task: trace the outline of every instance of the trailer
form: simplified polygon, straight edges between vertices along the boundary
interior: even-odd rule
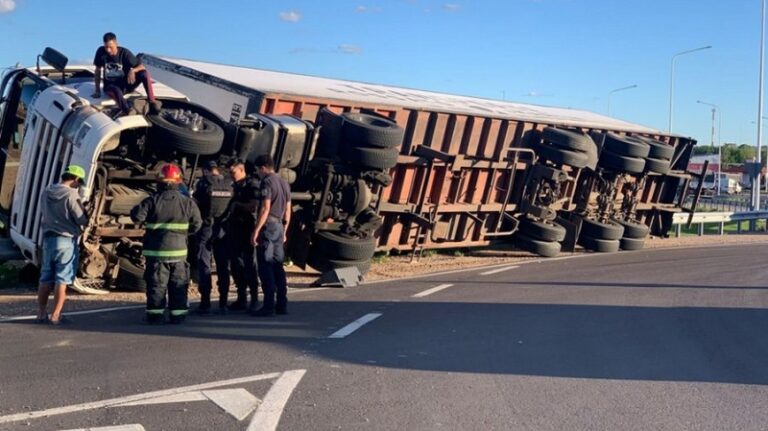
[[[675,212],[694,210],[681,207],[694,174],[684,171],[696,141],[585,111],[528,105],[379,85],[222,65],[143,54],[142,60],[156,81],[156,95],[164,107],[158,114],[149,114],[143,93],[127,95],[137,114],[119,117],[114,102],[105,98],[93,99],[93,67],[68,65],[67,57],[48,47],[40,57],[49,67],[9,69],[2,77],[0,109],[0,232],[9,236],[27,261],[39,262],[41,241],[39,195],[72,162],[86,167],[86,180],[80,194],[88,206],[90,221],[83,234],[77,288],[84,291],[114,287],[136,290],[143,289],[142,226],[133,224],[127,212],[154,189],[156,173],[165,162],[178,162],[191,186],[205,161],[252,160],[264,153],[274,156],[279,174],[291,184],[294,213],[289,231],[289,253],[297,264],[327,272],[350,267],[365,273],[375,250],[411,252],[414,257],[429,248],[481,247],[497,243],[550,257],[579,246],[598,252],[639,249],[648,234],[666,235]]]

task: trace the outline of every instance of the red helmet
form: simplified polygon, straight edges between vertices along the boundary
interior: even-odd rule
[[[159,180],[164,182],[173,183],[178,183],[182,182],[182,173],[179,167],[171,163],[163,165],[158,176]]]

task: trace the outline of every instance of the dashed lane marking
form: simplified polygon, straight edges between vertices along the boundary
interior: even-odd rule
[[[432,294],[441,291],[450,287],[454,285],[452,284],[442,284],[437,286],[418,293],[411,296],[414,298],[421,298]]]
[[[512,266],[508,266],[491,270],[480,273],[480,275],[490,275],[518,268],[520,267],[518,265],[514,265]]]
[[[333,338],[335,339],[344,338],[357,330],[364,325],[374,320],[382,315],[382,313],[370,313],[365,315],[353,322],[347,325],[330,335],[328,338]]]
[[[83,428],[67,430],[65,431],[146,431],[144,427],[140,424],[129,424],[127,425],[119,425],[115,426]]]

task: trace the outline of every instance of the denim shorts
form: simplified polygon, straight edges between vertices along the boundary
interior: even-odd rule
[[[61,236],[44,236],[43,241],[43,254],[40,275],[40,283],[62,285],[70,285],[73,283],[78,263],[79,252],[76,238]]]

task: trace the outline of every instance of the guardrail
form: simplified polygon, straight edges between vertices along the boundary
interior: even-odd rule
[[[747,211],[743,212],[695,212],[691,220],[691,225],[698,225],[698,235],[705,235],[705,225],[710,224],[718,224],[718,233],[723,236],[726,223],[737,222],[737,233],[741,233],[744,230],[742,226],[742,222],[748,222],[747,231],[756,231],[757,223],[755,221],[765,219],[768,227],[768,211]],[[673,217],[673,224],[678,238],[681,234],[682,226],[687,224],[691,215],[687,213],[676,213]]]

